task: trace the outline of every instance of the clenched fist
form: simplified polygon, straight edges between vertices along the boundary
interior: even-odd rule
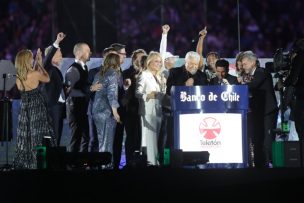
[[[162,26],[162,28],[163,34],[167,34],[169,32],[170,28],[170,26],[166,24]]]

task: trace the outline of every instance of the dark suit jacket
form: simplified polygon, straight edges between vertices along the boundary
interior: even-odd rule
[[[99,72],[102,67],[102,65],[99,67],[97,67],[89,70],[88,75],[88,81],[89,85],[93,85],[94,78],[97,73]],[[93,92],[90,92],[90,99],[93,100],[94,100],[95,92],[91,93]]]
[[[194,80],[194,86],[197,86],[208,85],[207,77],[205,73],[199,70],[193,75],[186,70],[185,66],[183,66],[179,68],[174,68],[170,69],[169,76],[167,80],[167,85],[166,94],[170,95],[171,87],[174,86],[185,86],[185,82],[190,78],[193,78]]]
[[[257,113],[262,115],[266,115],[278,109],[278,106],[277,101],[275,95],[272,78],[271,74],[266,71],[262,68],[257,68],[254,73],[252,81],[248,83],[249,91],[251,95],[251,97],[249,101],[250,109],[251,107],[253,113]]]
[[[88,81],[89,85],[92,85],[94,80],[95,75],[99,72],[102,67],[102,65],[99,67],[97,67],[89,70],[88,75]],[[88,110],[87,114],[90,115],[92,115],[92,108],[95,96],[95,92],[89,92],[89,94],[90,98],[88,106]]]
[[[47,83],[43,84],[42,89],[42,91],[45,96],[49,107],[53,106],[53,105],[57,104],[59,97],[63,89],[63,77],[61,71],[56,67],[52,65],[51,61],[54,55],[57,50],[53,45],[51,49],[45,58],[44,63],[44,67],[47,72],[48,72],[50,79],[51,80]]]
[[[131,81],[131,85],[126,93],[125,98],[127,103],[126,104],[126,113],[129,114],[138,115],[139,102],[137,98],[135,97],[136,83],[136,77],[135,77],[138,73],[134,67],[133,65],[129,68],[123,71],[123,79],[130,79]]]
[[[226,78],[230,85],[238,85],[239,83],[237,79],[238,78],[229,74],[227,74]],[[219,78],[217,77],[213,78],[212,78],[209,84],[212,85],[220,85],[219,80]]]
[[[132,78],[136,73],[137,72],[132,64],[130,67],[122,72],[123,78],[124,80],[130,78],[128,79],[132,79]]]

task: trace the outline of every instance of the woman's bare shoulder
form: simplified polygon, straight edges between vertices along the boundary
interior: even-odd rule
[[[31,77],[36,77],[40,75],[40,73],[39,72],[35,70],[32,70],[28,72],[27,76],[28,78]]]

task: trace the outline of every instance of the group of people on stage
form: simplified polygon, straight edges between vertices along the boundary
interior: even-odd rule
[[[201,31],[196,51],[189,51],[185,56],[185,66],[173,68],[178,57],[167,51],[167,36],[170,29],[169,25],[163,25],[159,52],[151,51],[148,55],[144,49],[133,50],[131,67],[123,71],[121,69],[127,54],[125,44],[114,43],[104,50],[103,55],[104,60],[101,66],[88,70],[86,63],[90,60],[91,52],[89,45],[85,43],[77,43],[74,48],[75,61],[70,66],[63,77],[59,67],[62,56],[59,45],[65,37],[65,33],[59,33],[55,42],[45,50],[45,59],[42,63],[42,54],[39,49],[35,58],[30,50],[22,50],[18,52],[15,62],[17,70],[17,86],[21,93],[21,108],[18,123],[16,156],[13,163],[18,168],[36,168],[35,147],[44,144],[46,139],[51,146],[59,146],[62,132],[63,120],[66,114],[71,132],[71,139],[69,148],[71,152],[109,152],[113,155],[112,162],[107,168],[118,169],[120,163],[124,130],[126,134],[125,148],[127,165],[129,164],[135,151],[139,151],[146,155],[148,162],[152,165],[161,165],[163,158],[163,151],[165,147],[173,148],[173,121],[170,104],[170,93],[172,86],[234,85],[245,84],[249,86],[250,96],[250,110],[248,114],[248,135],[254,154],[251,158],[251,166],[264,167],[271,161],[271,138],[270,130],[276,128],[276,121],[278,109],[273,86],[271,74],[264,69],[259,67],[257,55],[250,51],[240,52],[236,58],[237,76],[229,75],[229,62],[219,57],[217,52],[208,53],[205,65],[203,58],[203,41],[207,34],[206,28]]]

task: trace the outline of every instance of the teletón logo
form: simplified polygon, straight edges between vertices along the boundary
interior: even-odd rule
[[[204,137],[205,138],[209,140],[214,139],[220,134],[221,130],[221,126],[219,122],[215,118],[211,117],[206,117],[208,118],[204,118],[202,122],[200,123],[199,127],[200,135],[201,133]]]

